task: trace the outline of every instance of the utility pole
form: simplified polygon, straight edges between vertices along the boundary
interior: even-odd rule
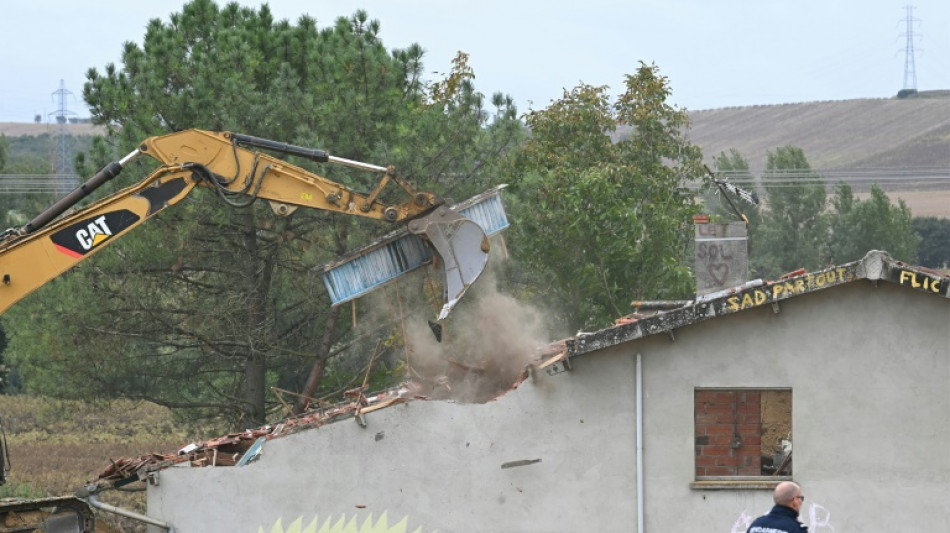
[[[899,92],[899,96],[905,97],[917,94],[917,83],[915,66],[914,25],[918,20],[913,18],[913,6],[907,4],[906,9],[906,31],[905,60],[903,89]]]

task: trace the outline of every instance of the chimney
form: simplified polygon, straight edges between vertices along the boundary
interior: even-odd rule
[[[696,256],[695,269],[697,292],[698,296],[738,286],[748,281],[748,249],[746,222],[710,223],[708,215],[695,215],[693,221],[695,226]]]

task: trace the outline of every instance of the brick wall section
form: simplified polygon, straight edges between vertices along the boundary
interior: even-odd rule
[[[756,476],[763,475],[761,468],[761,390],[695,390],[695,458],[696,476]]]

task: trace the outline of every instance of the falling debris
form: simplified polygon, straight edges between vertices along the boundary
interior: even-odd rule
[[[244,466],[257,459],[258,459],[262,451],[263,444],[266,439],[264,436],[260,436],[242,457],[236,466]]]
[[[437,342],[442,342],[442,326],[438,323],[428,319],[428,324],[433,333],[434,336]]]
[[[501,468],[504,469],[530,465],[540,463],[542,459],[528,459],[526,460],[521,460],[506,462],[501,465]]]

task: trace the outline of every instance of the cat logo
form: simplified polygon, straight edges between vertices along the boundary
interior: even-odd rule
[[[94,246],[102,242],[113,234],[106,221],[105,214],[93,220],[86,228],[81,228],[76,231],[76,238],[82,248],[87,251],[91,250]]]
[[[58,250],[72,257],[79,258],[94,250],[101,245],[109,241],[111,237],[135,224],[140,220],[139,216],[128,210],[123,209],[94,216],[72,224],[58,231],[50,237]]]

